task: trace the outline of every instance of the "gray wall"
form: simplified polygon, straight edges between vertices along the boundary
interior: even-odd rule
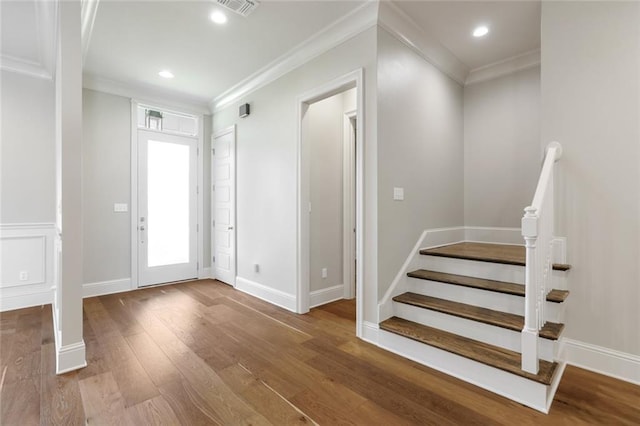
[[[568,302],[565,337],[640,356],[640,134],[640,2],[542,2],[542,145],[554,139],[562,142],[564,154],[557,167],[560,177],[557,183],[557,234],[568,237],[568,261],[574,266],[568,274],[570,294]]]
[[[130,228],[131,190],[130,160],[131,118],[131,99],[86,89],[83,93],[83,228],[84,260],[83,273],[84,283],[91,283],[129,278],[131,274],[131,235]],[[208,187],[210,179],[210,154],[211,116],[204,116],[204,188]],[[204,268],[210,267],[210,231],[208,226],[203,225],[204,231]],[[210,223],[210,198],[209,191],[204,191],[204,223]],[[114,213],[113,208],[114,203],[127,203],[130,211],[126,213]]]
[[[54,223],[56,219],[55,207],[56,199],[55,148],[55,81],[31,77],[2,70],[0,77],[1,91],[1,112],[0,195],[0,223]]]
[[[378,251],[379,294],[383,296],[424,229],[462,225],[464,208],[463,168],[463,88],[387,32],[380,29],[378,41],[378,207]],[[404,201],[393,201],[393,187],[404,187]]]
[[[296,99],[303,93],[359,68],[364,68],[365,124],[365,195],[366,211],[364,236],[365,240],[364,265],[365,319],[375,322],[377,310],[376,267],[376,176],[375,116],[376,110],[375,92],[376,76],[376,28],[371,28],[314,59],[266,86],[240,99],[235,103],[213,115],[214,132],[237,123],[236,166],[237,180],[237,276],[291,295],[296,293],[297,273],[296,262],[297,180]],[[246,102],[251,104],[251,115],[243,119],[237,118],[238,105]],[[253,263],[261,264],[260,273],[254,273]]]
[[[519,227],[524,207],[531,203],[540,169],[542,152],[540,145],[540,68],[536,67],[487,81],[465,86],[464,93],[464,158],[465,226]]]
[[[130,207],[131,180],[130,169],[131,103],[128,98],[85,89],[83,95],[83,225],[84,261],[83,274],[84,284],[131,277]],[[113,203],[126,203],[129,207],[129,213],[117,213],[113,211]]]
[[[343,217],[344,208],[343,173],[343,162],[344,138],[344,113],[354,106],[356,95],[355,88],[347,92],[338,94],[310,105],[303,120],[304,134],[310,146],[310,193],[312,209],[310,220],[310,290],[314,291],[343,284],[343,244],[344,240]],[[327,278],[322,278],[322,268],[327,268]]]

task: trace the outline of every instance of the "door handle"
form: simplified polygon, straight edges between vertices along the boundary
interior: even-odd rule
[[[145,229],[145,227],[143,226],[141,226],[139,227],[140,231],[144,231]]]
[[[228,228],[228,230],[232,230],[235,228],[232,226],[228,226],[227,230]]]

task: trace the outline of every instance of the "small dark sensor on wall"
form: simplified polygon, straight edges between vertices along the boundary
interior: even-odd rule
[[[239,107],[239,117],[242,118],[246,117],[250,115],[250,106],[247,102]]]

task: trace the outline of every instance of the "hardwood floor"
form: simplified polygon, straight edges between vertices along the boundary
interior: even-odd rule
[[[84,336],[87,347],[88,368],[56,377],[51,309],[47,306],[0,313],[0,425],[97,424],[140,425],[348,424],[380,425],[431,424],[640,424],[640,387],[568,366],[549,415],[545,415],[476,387],[390,353],[355,338],[355,303],[342,300],[311,311],[308,315],[296,315],[213,281],[209,280],[158,287],[84,300]]]

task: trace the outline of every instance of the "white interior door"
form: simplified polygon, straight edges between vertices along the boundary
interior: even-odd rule
[[[212,231],[213,237],[213,265],[215,277],[222,282],[235,286],[236,270],[236,240],[235,217],[235,126],[213,136],[212,145],[212,173],[213,227]]]
[[[139,130],[138,140],[138,281],[140,286],[197,278],[197,139],[144,130]]]

